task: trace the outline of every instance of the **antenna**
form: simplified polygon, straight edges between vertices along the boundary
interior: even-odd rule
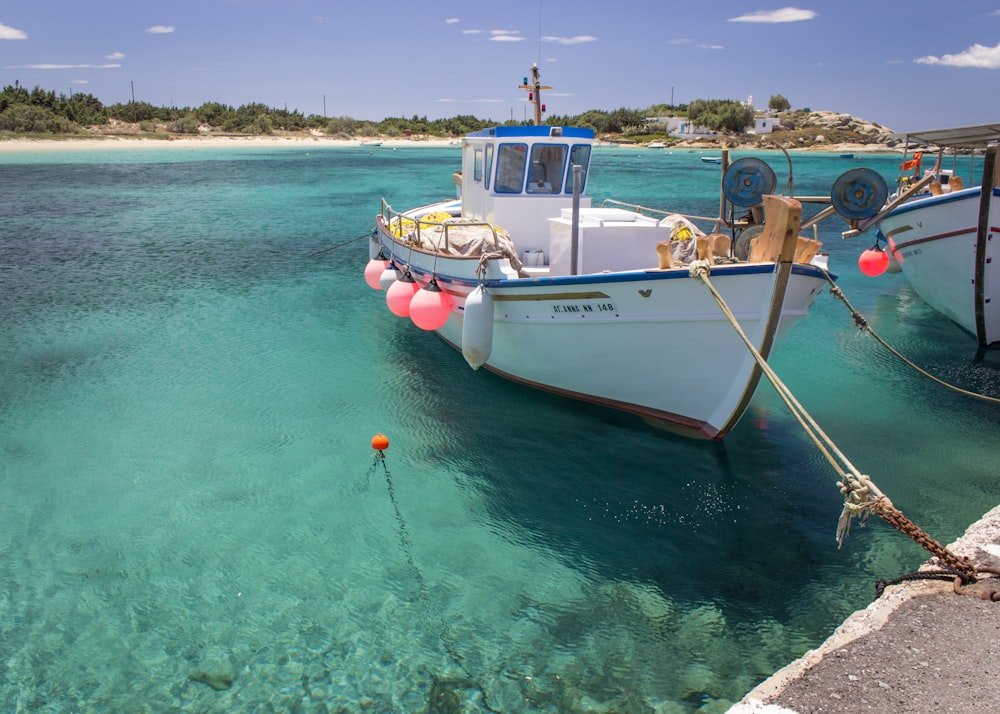
[[[538,33],[538,52],[537,61],[540,62],[541,60],[542,34],[542,5],[541,0],[539,2]]]

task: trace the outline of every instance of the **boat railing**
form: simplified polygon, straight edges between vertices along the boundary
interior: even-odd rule
[[[496,226],[490,222],[465,219],[460,223],[449,223],[450,219],[438,220],[425,217],[409,217],[391,207],[383,197],[381,204],[381,214],[383,222],[392,230],[395,223],[394,235],[402,239],[410,230],[410,224],[413,224],[412,232],[416,233],[416,240],[417,246],[422,245],[421,230],[430,227],[437,227],[442,229],[444,244],[443,249],[434,242],[428,241],[431,245],[435,245],[435,251],[450,254],[451,250],[449,242],[449,229],[477,227],[481,226],[488,228],[493,238],[494,247],[498,251],[502,250]]]
[[[651,217],[665,217],[673,215],[680,215],[692,221],[703,221],[710,222],[717,226],[722,222],[719,217],[710,217],[687,214],[681,214],[675,211],[669,211],[647,207],[642,205],[629,203],[614,199],[604,199],[601,204],[601,208],[612,206],[625,207],[640,213],[646,213],[651,214]]]

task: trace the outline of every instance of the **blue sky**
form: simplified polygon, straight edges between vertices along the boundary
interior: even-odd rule
[[[98,3],[34,0],[0,6],[0,85],[37,86],[60,93],[87,92],[109,105],[134,98],[156,105],[196,107],[209,100],[236,106],[252,102],[314,114],[378,120],[390,116],[448,117],[464,113],[497,120],[530,117],[525,94],[516,87],[537,61],[544,82],[555,88],[544,96],[550,114],[576,114],[589,109],[643,109],[653,104],[708,99],[747,99],[763,109],[772,95],[781,94],[796,108],[840,111],[901,131],[1000,121],[1000,0],[844,0],[835,3],[798,0],[707,0],[683,2],[636,0],[620,5],[608,0],[510,0],[498,3],[449,0],[351,0],[177,0],[168,3],[106,2]]]

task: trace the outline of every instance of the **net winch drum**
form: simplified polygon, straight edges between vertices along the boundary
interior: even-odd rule
[[[764,233],[764,225],[758,224],[749,226],[739,232],[733,245],[733,255],[741,261],[747,261],[749,258],[750,250],[752,241]]]
[[[875,170],[868,168],[856,168],[847,171],[837,178],[831,187],[831,203],[839,215],[848,220],[860,220],[873,217],[884,207],[888,197],[888,187],[884,178]]]
[[[726,169],[722,183],[723,191],[727,199],[733,204],[740,207],[749,208],[758,206],[762,204],[764,195],[773,194],[776,186],[776,175],[769,165],[762,160],[754,157],[745,157],[735,161]]]

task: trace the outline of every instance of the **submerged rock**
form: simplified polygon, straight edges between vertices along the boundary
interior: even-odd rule
[[[478,684],[466,678],[461,677],[453,678],[443,678],[432,674],[432,686],[428,698],[427,714],[459,714],[464,711],[460,691],[469,689],[482,690]]]
[[[227,673],[221,672],[207,672],[198,670],[191,672],[188,676],[188,680],[199,682],[207,685],[216,690],[227,690],[232,686],[233,680],[233,676]]]

